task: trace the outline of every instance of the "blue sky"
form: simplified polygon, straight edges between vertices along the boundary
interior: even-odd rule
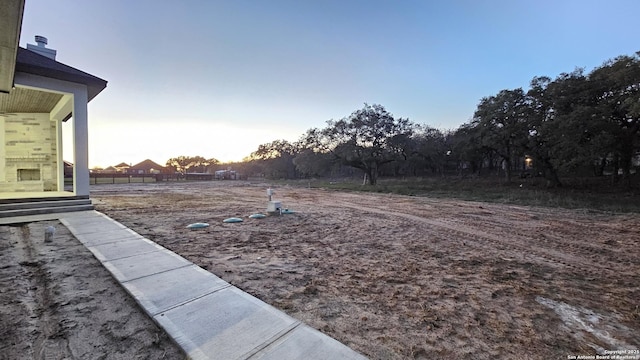
[[[195,0],[176,1],[128,0],[26,0],[20,44],[24,47],[38,34],[49,38],[49,47],[58,50],[57,60],[110,81],[107,88],[89,105],[90,165],[104,167],[122,162],[135,163],[149,158],[162,164],[171,156],[196,155],[228,161],[242,159],[263,143],[279,139],[295,141],[310,127],[324,127],[326,120],[344,118],[367,102],[383,104],[393,115],[442,129],[454,129],[471,118],[480,99],[502,90],[528,86],[532,77],[542,75],[553,77],[581,66],[588,71],[617,56],[640,51],[639,0],[532,1],[502,0],[453,1],[370,1],[352,0],[284,1],[231,1]]]

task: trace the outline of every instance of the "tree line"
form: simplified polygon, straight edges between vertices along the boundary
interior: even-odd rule
[[[329,120],[324,128],[310,128],[295,142],[278,140],[263,144],[240,163],[223,165],[232,166],[247,175],[260,174],[269,178],[295,179],[314,177],[334,177],[364,175],[368,184],[376,184],[379,176],[477,175],[500,174],[508,183],[515,177],[537,176],[546,179],[548,186],[561,186],[565,177],[598,177],[608,175],[615,182],[630,178],[637,168],[640,157],[640,51],[631,56],[624,55],[607,61],[587,74],[582,67],[559,75],[554,80],[547,76],[533,77],[528,88],[505,89],[481,99],[471,119],[453,130],[443,130],[396,117],[379,104],[368,104],[339,120]],[[199,156],[179,156],[168,160],[166,165],[178,172],[205,172],[221,166],[220,161]]]
[[[532,78],[529,89],[507,89],[481,99],[471,119],[454,130],[441,130],[403,118],[396,118],[380,104],[367,105],[341,120],[328,120],[325,128],[311,128],[296,142],[280,140],[260,145],[244,162],[245,171],[257,172],[272,178],[297,178],[354,175],[354,169],[364,174],[369,184],[375,184],[380,176],[414,176],[456,174],[501,174],[507,182],[517,176],[537,176],[545,178],[549,186],[561,186],[564,176],[596,176],[611,175],[614,181],[630,178],[640,154],[640,51],[631,56],[618,56],[587,73],[581,68],[552,78],[544,76]]]

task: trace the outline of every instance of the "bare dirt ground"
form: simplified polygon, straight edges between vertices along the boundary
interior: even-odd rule
[[[338,192],[284,186],[275,188],[275,198],[296,213],[259,219],[247,219],[250,214],[266,210],[266,184],[227,181],[221,182],[141,184],[93,187],[92,196],[97,209],[248,292],[337,339],[373,359],[439,358],[510,359],[566,359],[570,356],[602,354],[617,349],[639,358],[640,332],[640,214],[611,214],[599,212],[525,207],[391,195]],[[211,223],[205,230],[189,231],[184,226],[196,222]],[[245,222],[229,224],[222,219],[242,216]]]
[[[266,184],[239,182],[103,185],[92,188],[97,208],[149,238],[173,250],[237,286],[334,337],[373,359],[436,358],[514,358],[549,359],[600,354],[613,350],[626,350],[627,358],[639,358],[640,334],[640,216],[512,206],[389,195],[345,193],[290,187],[275,187],[276,197],[296,213],[256,220],[245,217],[266,208]],[[95,258],[57,221],[0,227],[0,359],[180,359],[183,355],[108,274]],[[44,227],[52,225],[58,229],[53,243],[42,242]],[[208,222],[213,226],[193,232],[184,228],[191,222]],[[233,216],[244,217],[244,223],[224,224],[221,220]]]
[[[185,355],[168,337],[137,305],[134,301],[113,279],[107,271],[79,241],[59,221],[45,221],[13,226],[0,226],[0,332],[0,359],[14,360],[21,359],[154,359],[184,359]],[[44,243],[44,228],[54,225],[56,232],[52,242]]]

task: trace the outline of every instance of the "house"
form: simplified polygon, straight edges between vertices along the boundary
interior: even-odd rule
[[[235,180],[239,178],[239,177],[236,171],[231,170],[227,169],[228,170],[219,170],[215,171],[215,179],[220,180]]]
[[[25,0],[2,0],[0,4],[0,12],[3,16],[0,26],[0,200],[5,203],[15,200],[24,203],[25,199],[64,198],[89,199],[88,136],[88,117],[87,104],[106,88],[107,81],[62,63],[55,60],[56,51],[47,47],[47,38],[36,36],[36,44],[29,44],[26,49],[18,46]],[[73,147],[73,188],[65,192],[64,175],[63,147]],[[70,120],[73,130],[72,144],[62,142],[62,123]]]
[[[64,168],[63,173],[65,178],[73,178],[73,168],[74,168],[73,164],[67,161],[64,161]]]
[[[125,174],[129,173],[129,168],[131,167],[130,165],[123,162],[113,166],[113,169],[114,167],[116,173],[120,173]]]
[[[147,159],[137,164],[132,166],[129,170],[129,174],[157,174],[166,172],[166,168],[156,163],[149,159]]]
[[[114,166],[109,166],[101,171],[100,173],[110,174],[114,174],[118,171],[117,170]]]

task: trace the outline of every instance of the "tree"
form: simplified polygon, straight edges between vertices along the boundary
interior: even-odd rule
[[[294,145],[289,142],[285,140],[276,140],[269,143],[261,144],[256,151],[250,154],[250,159],[264,160],[273,159],[279,158],[295,152]]]
[[[186,166],[186,172],[190,172],[188,171],[191,170],[191,172],[196,172],[200,173],[205,172],[205,168],[209,165],[208,160],[201,156],[195,156],[189,158],[190,162]]]
[[[172,167],[177,172],[184,174],[186,171],[188,165],[191,162],[189,157],[187,156],[179,156],[177,157],[168,159],[166,163],[167,168],[168,167]]]
[[[443,175],[448,158],[451,154],[451,149],[448,143],[446,134],[439,130],[425,125],[420,126],[416,126],[412,138],[410,155],[413,162],[429,170],[433,174],[438,174]]]
[[[472,123],[479,128],[483,141],[483,145],[493,149],[502,160],[507,182],[511,182],[514,160],[523,155],[524,143],[527,137],[527,110],[525,95],[522,88],[512,90],[502,90],[497,95],[483,98],[477,108]]]
[[[557,127],[555,127],[554,118],[553,102],[547,90],[550,83],[551,79],[547,77],[535,77],[531,82],[530,90],[527,93],[527,103],[530,109],[528,116],[528,140],[526,146],[528,154],[533,158],[534,169],[539,169],[548,182],[548,186],[559,187],[561,184],[557,169],[554,164],[553,149],[554,145],[558,139]]]
[[[493,150],[483,144],[482,136],[479,128],[470,123],[464,123],[451,135],[451,152],[450,156],[458,162],[458,166],[460,171],[470,167],[472,174],[480,174],[486,161],[490,165],[492,165],[492,158]]]
[[[552,81],[547,77],[534,77],[526,94],[520,89],[499,91],[498,95],[482,98],[471,122],[460,127],[452,136],[454,154],[469,162],[473,167],[487,163],[491,166],[493,155],[500,158],[508,181],[518,160],[525,156],[532,156],[536,173],[542,173],[552,186],[561,186],[560,174],[579,174],[580,169],[592,169],[595,175],[603,175],[606,168],[612,171],[614,181],[620,173],[629,180],[634,156],[640,155],[640,51],[633,56],[621,56],[606,62],[587,75],[580,67],[569,73],[562,73]]]
[[[594,113],[596,119],[600,121],[600,129],[610,135],[609,139],[614,140],[609,144],[614,160],[614,176],[618,175],[618,169],[622,170],[623,176],[629,179],[632,159],[640,148],[640,51],[633,56],[622,56],[606,62],[600,67],[593,70],[589,75],[589,81],[595,92],[597,102]]]
[[[564,172],[574,174],[578,170],[585,167],[594,168],[594,164],[601,159],[606,159],[612,140],[604,130],[603,123],[596,114],[597,96],[583,70],[579,68],[570,73],[562,73],[552,82],[548,84],[544,92],[551,103],[551,107],[548,118],[542,128],[547,134],[549,151],[552,155],[551,161],[555,168]]]
[[[321,136],[321,131],[316,128],[308,129],[295,144],[297,149],[297,153],[293,159],[293,163],[300,174],[305,177],[314,176],[324,176],[330,173],[330,171],[334,163],[332,157],[324,147],[319,144]]]
[[[299,173],[306,177],[315,176],[324,176],[329,175],[334,164],[330,154],[320,152],[316,152],[311,149],[302,149],[293,159],[293,163]]]
[[[178,172],[183,174],[193,169],[197,172],[205,172],[207,167],[211,165],[218,164],[219,162],[216,158],[206,159],[201,156],[180,156],[168,159],[165,166],[174,168]]]
[[[297,178],[297,173],[296,168],[293,162],[293,159],[298,152],[297,145],[284,140],[277,140],[272,142],[259,145],[258,149],[251,154],[247,160],[261,164],[262,172],[272,178]]]
[[[366,174],[368,184],[376,185],[381,166],[402,158],[406,158],[404,147],[411,136],[413,127],[408,119],[396,119],[381,105],[371,105],[365,104],[363,108],[352,113],[349,117],[336,121],[327,121],[328,126],[322,131],[318,145],[323,146],[345,165],[360,169]]]
[[[214,165],[216,165],[220,164],[220,162],[218,159],[214,158],[209,158],[208,160],[207,158],[203,164],[207,170],[208,169],[211,170],[212,166],[214,171],[215,169]]]

